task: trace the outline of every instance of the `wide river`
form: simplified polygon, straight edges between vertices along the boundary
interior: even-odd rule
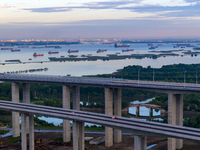
[[[115,48],[113,44],[105,44],[97,43],[93,44],[89,43],[82,43],[84,44],[68,45],[59,45],[63,48],[59,49],[51,48],[35,48],[35,49],[30,46],[27,48],[19,48],[15,46],[11,48],[22,50],[19,52],[12,52],[9,50],[0,50],[0,64],[4,64],[6,60],[19,60],[23,63],[17,64],[10,64],[0,65],[0,72],[20,71],[32,69],[44,68],[48,68],[48,71],[36,72],[33,73],[37,74],[60,75],[72,74],[70,75],[74,76],[91,75],[99,74],[103,74],[115,72],[117,69],[121,69],[125,66],[132,65],[140,65],[144,67],[150,66],[153,68],[159,68],[164,65],[177,64],[182,63],[187,64],[200,63],[199,55],[191,57],[191,55],[183,55],[182,51],[178,51],[173,53],[180,54],[180,56],[175,56],[161,57],[157,59],[143,58],[145,59],[129,59],[119,60],[101,61],[103,60],[93,61],[63,62],[43,62],[45,61],[49,61],[48,57],[59,57],[63,56],[68,57],[69,53],[67,52],[69,49],[74,50],[79,50],[79,53],[71,53],[71,55],[78,55],[79,58],[82,55],[86,55],[90,54],[94,56],[105,56],[109,54],[121,53],[118,55],[142,54],[151,54],[154,52],[150,52],[149,47],[146,43],[134,44],[130,44],[129,49],[134,49],[134,51],[126,52],[122,52],[122,49],[128,49],[126,48]],[[173,48],[173,43],[163,43],[163,46],[159,46],[155,50],[159,51],[174,50],[184,49],[185,51],[192,50],[192,47],[180,48]],[[33,52],[45,54],[43,56],[33,57]],[[95,52],[99,49],[107,49],[107,51],[102,53]],[[48,54],[49,51],[58,51],[60,54]],[[200,47],[196,42],[191,44],[197,47]],[[158,44],[154,43],[154,47]],[[42,47],[46,47],[43,44]],[[5,47],[0,47],[1,48]]]

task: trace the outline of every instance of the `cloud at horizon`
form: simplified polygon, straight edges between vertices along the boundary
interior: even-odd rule
[[[32,5],[29,4],[22,0],[16,5],[13,0],[8,0],[14,3],[0,3],[0,11],[5,15],[0,15],[1,22],[0,25],[2,31],[0,37],[1,40],[3,37],[12,38],[11,35],[17,35],[19,30],[21,31],[25,31],[20,37],[28,38],[28,34],[26,32],[32,33],[31,37],[36,37],[37,35],[41,37],[54,36],[62,38],[66,33],[68,37],[76,37],[80,35],[87,38],[102,37],[111,37],[109,36],[122,37],[137,38],[137,36],[141,38],[160,37],[188,37],[192,37],[192,31],[194,37],[198,37],[200,25],[200,2],[196,0],[165,0],[161,2],[153,0],[127,0],[105,1],[85,0],[81,1],[77,0],[72,3],[68,2],[69,1],[58,0],[58,3],[51,3],[45,0],[36,2]],[[102,33],[107,30],[108,35]],[[134,32],[141,33],[135,36]],[[130,33],[134,34],[134,36],[127,35]],[[90,33],[89,29],[95,30]],[[50,33],[53,29],[54,35]],[[41,34],[36,32],[43,32],[44,35]],[[7,33],[11,33],[12,30],[12,34],[5,34]],[[40,3],[42,5],[36,5]],[[150,34],[154,31],[154,34]]]

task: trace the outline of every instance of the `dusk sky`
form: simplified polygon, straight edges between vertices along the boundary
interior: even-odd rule
[[[137,39],[182,38],[189,38],[200,39],[200,0],[69,0],[0,0],[0,40],[5,39],[27,39],[31,38],[38,39],[78,39],[79,37],[84,38],[112,38]]]

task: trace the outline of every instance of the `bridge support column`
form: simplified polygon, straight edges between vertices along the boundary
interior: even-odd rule
[[[149,117],[153,117],[153,108],[149,107]]]
[[[34,150],[34,115],[30,115],[29,118],[29,150]]]
[[[66,109],[70,109],[70,86],[63,85],[62,89],[63,97],[63,108]],[[70,125],[70,121],[68,120],[63,120],[63,142],[69,142],[71,140]]]
[[[78,150],[78,148],[79,146],[80,150],[84,150],[84,124],[83,122],[79,122],[74,120],[73,123],[73,150]],[[73,86],[73,109],[76,110],[80,110],[80,87],[76,86]]]
[[[114,115],[117,116],[122,116],[122,112],[121,114],[122,110],[122,90],[120,89],[114,89]],[[117,129],[114,129],[114,143],[118,143],[122,141],[122,131]]]
[[[140,116],[139,115],[139,107],[137,105],[136,110],[136,117]]]
[[[30,103],[30,84],[28,83],[23,83],[23,103]],[[27,123],[26,127],[27,127],[26,131],[27,130],[26,132],[28,135],[29,131],[29,116],[25,117],[27,118],[26,125]]]
[[[21,145],[22,150],[27,150],[27,136],[26,138],[27,134],[27,115],[25,114],[21,114],[21,142],[22,140]]]
[[[19,119],[19,113],[17,112],[12,112],[12,127],[13,137],[17,137],[20,136],[20,132]],[[12,91],[12,102],[19,102],[19,83],[12,83],[11,87]]]
[[[177,125],[178,125],[182,126],[183,124],[183,95],[181,94],[175,94],[169,93],[168,96],[168,124]],[[181,149],[183,146],[183,141],[182,139],[168,138],[168,150],[170,150]]]
[[[105,88],[105,114],[109,115],[113,115],[113,89],[111,88]],[[113,128],[107,127],[105,127],[105,146],[108,147],[112,146],[113,144]]]
[[[147,148],[147,136],[134,136],[134,150],[146,150]]]

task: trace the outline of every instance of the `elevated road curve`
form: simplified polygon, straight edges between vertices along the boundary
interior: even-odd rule
[[[200,93],[200,84],[183,83],[167,82],[161,82],[145,81],[131,80],[115,78],[107,78],[87,77],[82,77],[62,76],[43,75],[23,74],[13,74],[1,73],[0,76],[0,81],[16,82],[31,83],[36,83],[57,84],[61,84],[77,86],[87,86],[102,87],[123,88],[127,88],[139,90],[145,90],[158,92],[165,93],[169,93],[169,91],[175,94],[177,94],[175,93],[181,94]]]
[[[2,110],[13,111],[19,112],[25,114],[37,114],[47,116],[64,119],[73,120],[92,123],[102,125],[109,127],[115,128],[132,133],[137,135],[137,133],[141,135],[160,136],[167,137],[178,138],[196,141],[200,141],[200,134],[199,129],[197,129],[173,125],[158,123],[139,120],[122,117],[117,117],[113,119],[113,116],[109,115],[93,113],[67,109],[58,108],[46,106],[41,106],[32,104],[20,103],[13,102],[0,100],[0,109]]]

